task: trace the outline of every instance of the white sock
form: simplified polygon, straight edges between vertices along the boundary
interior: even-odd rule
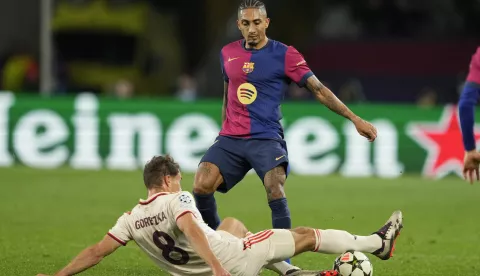
[[[284,261],[280,262],[279,262],[272,264],[270,264],[264,267],[275,272],[279,274],[280,275],[286,275],[286,272],[292,269],[299,269],[299,268],[288,263]]]
[[[341,230],[324,230],[314,229],[316,239],[316,243],[314,251],[317,252],[331,254],[340,254],[346,252],[344,251],[352,250],[364,252],[371,253],[381,248],[383,242],[381,238],[375,234],[368,236],[359,236],[353,235],[345,231]]]

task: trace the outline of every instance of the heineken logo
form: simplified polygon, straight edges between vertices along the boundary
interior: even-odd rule
[[[150,101],[112,103],[89,94],[79,95],[73,99],[54,99],[47,101],[31,101],[7,92],[0,92],[0,167],[11,166],[17,162],[35,168],[55,168],[67,166],[77,169],[99,169],[130,170],[140,169],[153,155],[170,153],[178,161],[184,172],[195,172],[202,155],[215,141],[220,129],[219,116],[220,102],[218,106],[201,103],[193,105],[182,105],[160,102],[152,106]],[[324,112],[320,115],[318,110],[286,103],[283,108],[285,117],[282,122],[288,147],[290,165],[293,173],[307,175],[324,175],[339,173],[346,177],[367,177],[396,178],[405,173],[421,173],[429,177],[440,178],[451,173],[461,174],[464,150],[456,109],[452,106],[446,106],[440,117],[438,111],[409,111],[397,116],[392,107],[373,105],[361,113],[368,113],[369,119],[378,129],[377,141],[371,143],[358,134],[353,124],[331,112]],[[476,133],[476,139],[480,141],[480,128]],[[424,121],[420,119],[426,117],[434,119]]]
[[[407,127],[407,131],[408,135],[427,151],[427,156],[422,171],[423,175],[435,178],[441,178],[451,173],[455,173],[460,176],[462,175],[464,152],[460,122],[457,108],[454,106],[446,106],[440,119],[438,122],[412,122]],[[480,141],[480,127],[475,127],[475,139],[477,143]]]

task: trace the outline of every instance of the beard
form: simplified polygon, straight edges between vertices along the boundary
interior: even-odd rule
[[[248,38],[247,36],[247,44],[251,47],[255,47],[259,44],[261,40],[259,36],[256,36],[252,38]]]

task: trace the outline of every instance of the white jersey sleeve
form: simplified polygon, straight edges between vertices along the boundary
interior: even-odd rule
[[[170,206],[175,222],[182,216],[188,213],[190,213],[194,215],[197,219],[201,218],[201,216],[195,204],[194,198],[193,197],[189,192],[183,191],[175,198],[170,202]]]
[[[121,244],[125,246],[128,242],[128,241],[132,240],[132,236],[129,230],[126,219],[127,213],[124,213],[117,221],[114,227],[109,230],[107,234]]]

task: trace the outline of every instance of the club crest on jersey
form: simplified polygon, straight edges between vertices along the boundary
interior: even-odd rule
[[[249,73],[253,72],[254,68],[254,63],[252,62],[245,62],[243,66],[243,71],[248,74]]]

